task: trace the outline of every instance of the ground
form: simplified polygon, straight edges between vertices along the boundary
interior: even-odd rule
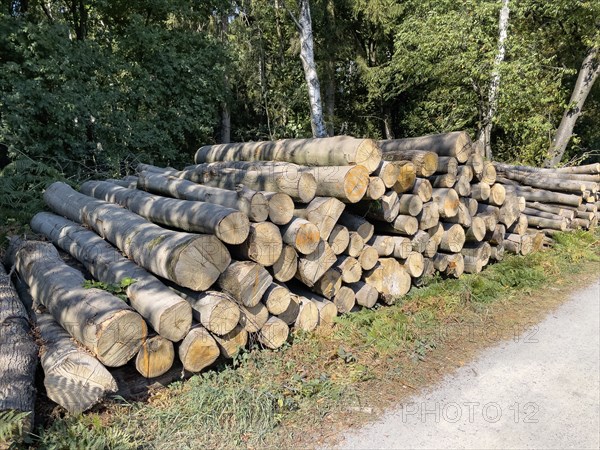
[[[481,274],[465,276],[458,280],[435,278],[427,287],[413,291],[394,305],[362,310],[339,317],[333,329],[294,334],[290,344],[279,350],[243,352],[232,361],[221,361],[213,370],[152,393],[146,400],[134,402],[116,398],[79,417],[66,417],[60,409],[49,404],[41,392],[38,413],[38,424],[34,444],[39,447],[64,448],[76,443],[87,448],[172,448],[173,442],[180,448],[206,448],[321,447],[335,445],[344,434],[380,417],[383,413],[463,367],[498,342],[520,336],[562,304],[575,288],[596,280],[600,267],[599,234],[576,232],[559,236],[552,249],[525,257],[511,256],[501,263],[490,266]]]

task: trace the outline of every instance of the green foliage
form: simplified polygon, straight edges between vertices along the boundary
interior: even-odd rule
[[[127,301],[127,296],[126,294],[127,288],[137,281],[129,277],[125,277],[119,284],[111,284],[93,280],[85,280],[83,288],[88,289],[92,289],[92,288],[104,290],[118,297],[124,301]]]
[[[28,412],[6,411],[0,411],[0,446],[4,447],[12,448],[12,445],[15,444],[15,438],[19,436],[23,436],[23,430],[24,420],[31,414]]]

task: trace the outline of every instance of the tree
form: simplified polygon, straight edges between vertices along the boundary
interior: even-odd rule
[[[315,63],[314,48],[311,14],[309,0],[299,0],[299,14],[298,18],[288,9],[290,15],[295,24],[299,34],[300,42],[300,57],[304,72],[309,98],[311,117],[311,125],[313,137],[326,137],[327,133],[324,121],[320,85]]]
[[[581,115],[584,104],[594,84],[600,73],[600,52],[598,47],[594,47],[588,51],[579,70],[578,75],[569,103],[554,137],[547,159],[543,164],[547,167],[553,167],[561,161],[573,132],[577,119]]]
[[[507,38],[509,19],[509,0],[502,0],[502,6],[499,17],[499,27],[498,50],[494,63],[494,69],[492,75],[492,79],[489,90],[489,103],[487,113],[484,119],[484,124],[480,132],[479,140],[483,142],[486,156],[489,160],[493,157],[491,145],[491,139],[492,123],[497,109],[498,101],[498,92],[500,84],[500,73],[499,68],[504,60],[506,51],[505,42]]]

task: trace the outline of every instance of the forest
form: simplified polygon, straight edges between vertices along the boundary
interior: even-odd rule
[[[40,192],[53,181],[62,180],[75,185],[93,177],[126,175],[140,162],[178,167],[191,163],[195,150],[204,144],[323,135],[345,135],[389,139],[466,129],[473,138],[483,137],[494,160],[535,164],[597,160],[600,147],[600,83],[593,84],[600,71],[600,1],[584,0],[199,0],[2,0],[0,12],[0,212],[11,220],[26,218],[41,207]],[[313,92],[316,86],[323,129],[315,133]],[[307,64],[302,52],[307,36],[314,48],[314,65]],[[310,65],[314,69],[312,79],[305,74]]]

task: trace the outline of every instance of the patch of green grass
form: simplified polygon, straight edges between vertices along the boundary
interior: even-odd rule
[[[413,368],[427,358],[431,351],[443,344],[445,337],[439,330],[471,321],[483,325],[493,304],[510,314],[512,305],[522,301],[527,294],[564,281],[591,261],[600,261],[599,233],[587,232],[560,234],[551,249],[525,257],[509,256],[501,263],[489,266],[480,274],[466,275],[458,279],[433,278],[427,286],[412,291],[393,305],[360,310],[337,318],[336,325],[330,333],[294,333],[290,344],[276,351],[241,352],[232,363],[224,363],[215,369],[159,391],[145,403],[109,403],[101,417],[95,414],[56,420],[45,430],[39,432],[38,445],[43,448],[211,448],[250,448],[291,446],[297,437],[306,437],[307,430],[321,429],[323,419],[352,405],[363,405],[374,391],[370,383],[379,383],[385,379],[405,382],[410,379]]]

